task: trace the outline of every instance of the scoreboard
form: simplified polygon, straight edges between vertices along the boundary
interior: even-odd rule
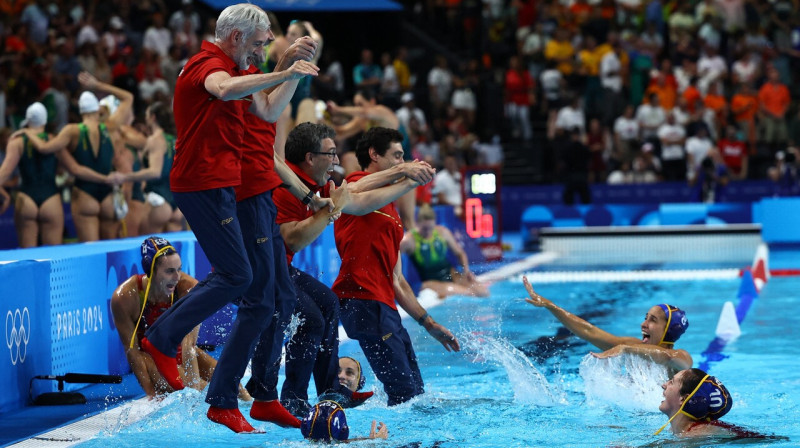
[[[502,228],[501,224],[500,175],[500,169],[492,167],[469,166],[462,169],[462,190],[464,197],[464,215],[467,236],[478,243],[484,256],[488,260],[498,260],[502,258],[502,247],[501,238]]]

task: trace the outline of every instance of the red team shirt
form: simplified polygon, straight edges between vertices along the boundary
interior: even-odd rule
[[[721,139],[718,144],[719,149],[724,161],[725,165],[729,168],[731,172],[737,175],[741,173],[743,164],[743,160],[747,157],[747,149],[744,142]]]
[[[333,227],[337,249],[342,259],[342,264],[337,278],[332,288],[339,298],[354,298],[380,301],[396,311],[395,295],[393,284],[393,273],[398,257],[400,242],[403,236],[402,222],[394,206],[391,202],[377,211],[361,216],[342,214]],[[347,178],[348,183],[355,182],[370,173],[359,171],[350,174]]]
[[[242,182],[236,189],[236,200],[240,201],[274,189],[283,183],[274,169],[274,145],[276,130],[276,125],[265,121],[252,113],[244,111],[245,134],[242,146],[241,173]],[[241,73],[245,75],[262,73],[259,69],[252,65],[249,69]]]
[[[276,223],[280,225],[284,223],[303,221],[314,214],[312,210],[291,194],[289,190],[285,188],[278,188],[273,193],[273,200],[277,209]],[[329,197],[329,190],[327,186],[323,187],[319,187],[311,178],[296,165],[287,161],[287,164],[302,181],[314,192],[320,192],[323,197]],[[295,252],[291,251],[288,245],[285,245],[288,265],[291,265]]]
[[[170,176],[171,190],[175,192],[189,192],[236,186],[241,183],[241,151],[244,132],[244,114],[251,102],[247,100],[222,101],[209,93],[204,86],[205,79],[214,72],[223,71],[232,76],[240,76],[239,67],[216,45],[203,40],[200,51],[187,62],[176,83],[173,108],[177,135],[174,161]]]

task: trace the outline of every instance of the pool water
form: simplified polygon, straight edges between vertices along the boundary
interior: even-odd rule
[[[521,276],[493,284],[490,299],[454,297],[430,311],[434,318],[455,332],[462,344],[462,353],[449,353],[412,320],[405,321],[418,356],[427,393],[392,409],[386,406],[385,394],[365,362],[367,389],[376,389],[376,395],[360,408],[346,410],[351,437],[367,436],[372,419],[388,424],[390,440],[358,442],[364,446],[453,447],[497,447],[718,446],[721,441],[678,442],[668,431],[652,436],[668,419],[657,410],[666,373],[635,358],[598,360],[586,355],[598,349],[568,334],[550,313],[525,303]],[[759,432],[787,436],[789,440],[755,441],[747,446],[797,446],[800,442],[800,376],[796,375],[800,347],[785,340],[796,332],[799,278],[772,278],[751,307],[741,327],[743,335],[723,348],[722,359],[710,363],[709,372],[723,381],[733,395],[734,406],[724,420]],[[702,353],[713,339],[718,317],[725,300],[736,303],[739,279],[728,280],[558,283],[534,285],[537,292],[611,333],[639,337],[644,314],[653,304],[670,303],[686,310],[691,327],[675,346],[688,350],[697,366],[706,359]],[[309,446],[297,431],[255,421],[255,426],[268,432],[260,435],[238,435],[205,419],[204,393],[186,389],[165,399],[149,417],[121,430],[109,421],[108,430],[81,447],[149,447],[169,443],[171,448],[196,447]],[[343,342],[340,353],[365,360],[356,342]],[[250,405],[240,404],[245,415]]]

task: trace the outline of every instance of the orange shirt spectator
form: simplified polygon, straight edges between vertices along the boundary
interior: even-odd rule
[[[712,110],[719,116],[724,114],[725,110],[727,106],[727,102],[724,96],[710,93],[702,100],[706,108]]]
[[[758,93],[758,100],[762,109],[774,116],[780,118],[784,117],[790,103],[790,94],[788,88],[784,85],[778,82],[766,82],[761,88]]]
[[[731,101],[731,110],[737,122],[750,122],[754,121],[758,108],[758,98],[754,95],[741,92],[734,95]]]
[[[645,93],[645,97],[649,97],[652,93],[658,96],[661,107],[665,110],[668,111],[673,109],[677,100],[677,93],[674,87],[664,82],[660,82],[650,86]]]
[[[702,98],[701,94],[697,88],[693,85],[689,85],[684,91],[682,95],[686,101],[687,105],[687,110],[691,113],[695,113],[696,105],[702,102]]]

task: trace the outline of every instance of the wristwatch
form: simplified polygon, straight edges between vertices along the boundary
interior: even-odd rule
[[[314,194],[313,190],[309,190],[307,194],[305,195],[301,201],[304,205],[306,205],[310,204],[311,201],[314,195]]]

